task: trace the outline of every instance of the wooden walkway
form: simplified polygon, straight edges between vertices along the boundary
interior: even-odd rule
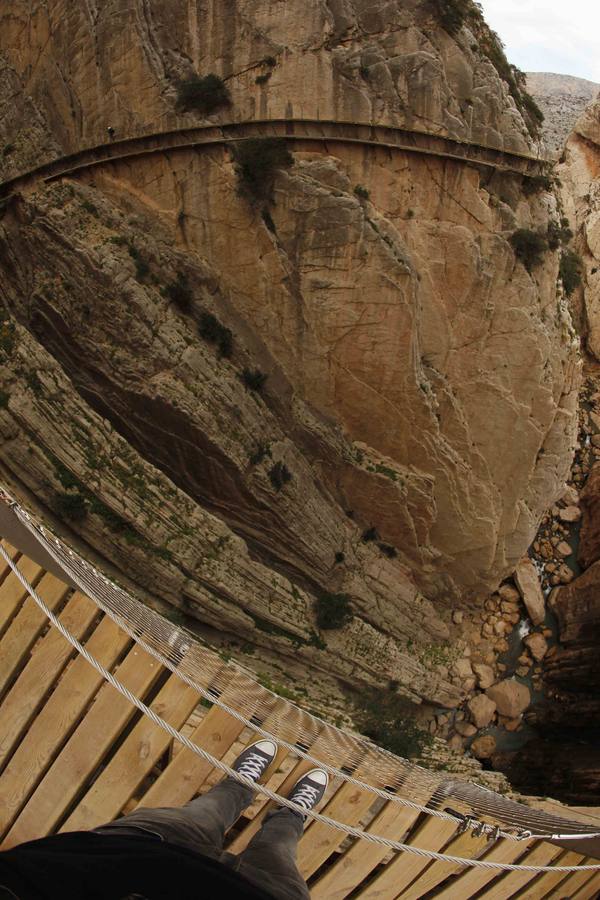
[[[3,850],[23,841],[57,832],[94,827],[139,807],[181,805],[219,780],[219,774],[139,713],[85,661],[49,623],[6,563],[0,561],[0,845]],[[415,900],[426,895],[457,900],[475,895],[496,900],[511,898],[593,898],[600,889],[599,873],[498,873],[494,870],[461,869],[449,863],[389,851],[314,822],[308,825],[299,846],[299,864],[315,899],[340,900],[348,896],[381,900]],[[103,665],[164,718],[218,758],[230,763],[253,736],[252,732],[218,708],[210,705],[140,648],[89,600],[4,542],[8,552],[51,609]],[[454,824],[376,798],[351,784],[332,783],[323,811],[337,819],[419,847],[488,860],[542,865],[583,863],[582,855],[542,842],[520,843],[457,834]],[[270,804],[258,798],[228,833],[228,850],[240,853],[257,830]],[[311,764],[281,750],[267,776],[268,785],[283,794]],[[311,751],[318,757],[318,739]]]
[[[83,171],[125,160],[134,159],[157,153],[184,151],[195,148],[233,143],[251,138],[279,137],[295,143],[323,143],[338,143],[366,145],[387,150],[418,154],[529,176],[546,174],[553,160],[455,139],[441,135],[400,127],[359,122],[306,119],[257,119],[249,121],[202,125],[160,132],[150,132],[82,149],[68,155],[52,160],[0,183],[0,198],[5,199],[22,191],[32,189],[41,181],[48,182],[61,177],[72,177]]]

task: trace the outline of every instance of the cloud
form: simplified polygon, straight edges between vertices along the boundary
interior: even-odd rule
[[[543,71],[574,75],[600,82],[600,5],[597,0],[570,0],[566,3],[555,0],[480,0],[488,24],[497,32],[506,46],[507,54],[510,61],[526,71]]]

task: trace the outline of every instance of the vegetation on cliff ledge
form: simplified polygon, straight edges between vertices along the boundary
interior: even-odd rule
[[[501,38],[486,24],[480,4],[471,0],[429,0],[433,13],[442,27],[452,36],[456,36],[464,25],[469,27],[477,39],[477,44],[471,48],[482,52],[490,61],[506,84],[527,126],[529,133],[534,137],[539,137],[540,129],[544,119],[542,112],[526,88],[526,74],[508,61]]]
[[[232,147],[233,154],[238,182],[239,193],[247,198],[253,204],[268,204],[273,202],[274,181],[278,171],[292,166],[294,161],[292,154],[288,151],[285,140],[281,138],[255,138],[242,141]]]
[[[323,630],[331,630],[340,628],[347,623],[353,618],[351,602],[349,596],[344,593],[333,593],[323,592],[317,598],[315,605],[315,610],[318,627]]]
[[[432,737],[417,725],[414,718],[414,707],[410,702],[395,692],[393,683],[388,690],[373,690],[361,696],[358,701],[357,723],[364,734],[380,746],[403,758],[419,757],[426,747],[431,745]]]
[[[204,115],[208,115],[218,109],[231,104],[230,94],[223,80],[218,76],[212,73],[202,77],[195,74],[186,79],[179,82],[177,86],[177,109],[182,112],[196,111]]]

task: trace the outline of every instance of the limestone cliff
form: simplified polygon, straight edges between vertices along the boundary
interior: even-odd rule
[[[545,510],[562,490],[573,444],[579,368],[569,315],[557,286],[558,255],[551,250],[526,268],[510,240],[518,228],[542,233],[559,226],[560,210],[547,182],[524,192],[522,176],[425,154],[318,140],[293,147],[293,164],[276,175],[273,205],[260,211],[240,192],[233,148],[222,146],[138,155],[13,198],[0,225],[0,297],[6,311],[1,343],[1,458],[6,475],[139,584],[225,634],[262,646],[354,685],[395,680],[412,696],[454,706],[460,697],[450,659],[439,663],[433,680],[427,673],[428,648],[447,640],[450,603],[497,585],[523,555]],[[486,53],[486,29],[476,15],[450,35],[430,2],[188,2],[40,3],[34,9],[19,0],[0,18],[2,42],[15,86],[14,121],[4,117],[4,135],[17,148],[3,157],[6,175],[47,156],[104,140],[108,122],[121,136],[180,127],[196,119],[174,113],[175,81],[194,70],[223,75],[232,99],[216,120],[286,117],[382,122],[528,153],[535,147],[520,93],[502,79]],[[319,634],[313,605],[322,594],[347,598],[354,618],[342,628]]]
[[[527,74],[527,89],[534,98],[544,114],[543,133],[544,142],[552,154],[558,158],[562,153],[566,142],[583,110],[595,99],[600,91],[600,84],[585,79],[563,74],[536,72]]]
[[[599,178],[600,164],[600,100],[596,100],[588,106],[579,119],[567,142],[563,162],[558,170],[563,184],[563,193],[567,209],[575,231],[577,248],[582,259],[583,288],[575,293],[579,321],[579,328],[586,342],[586,348],[594,359],[600,359],[600,182]]]

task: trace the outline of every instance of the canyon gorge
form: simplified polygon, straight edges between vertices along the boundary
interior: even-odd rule
[[[411,704],[440,747],[461,759],[466,749],[526,793],[550,794],[574,803],[600,803],[597,745],[600,543],[600,264],[600,103],[591,103],[574,123],[559,162],[546,164],[540,113],[475,4],[437,0],[311,0],[285,3],[262,0],[113,0],[111,4],[16,1],[0,15],[0,205],[0,476],[14,496],[137,595],[328,717],[352,722],[353,704],[375,687]],[[221,93],[213,109],[184,109],[181,86],[212,74]],[[72,153],[72,172],[10,180]],[[77,151],[109,144],[104,163],[77,166]],[[514,659],[511,634],[526,619],[531,629]],[[550,757],[564,760],[555,780],[543,785]],[[522,705],[516,684],[537,698]],[[532,595],[543,605],[536,621]]]

